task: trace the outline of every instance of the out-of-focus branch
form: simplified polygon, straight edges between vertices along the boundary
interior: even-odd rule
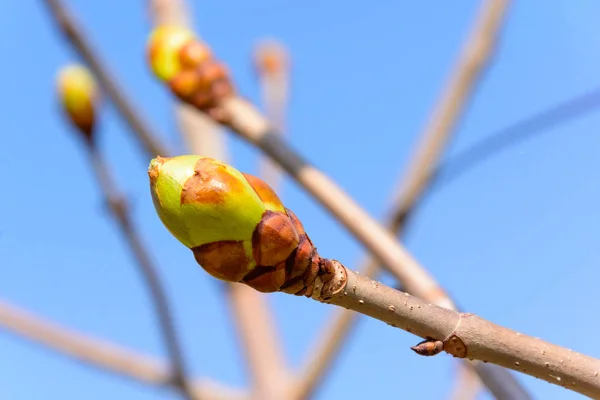
[[[172,372],[161,362],[151,357],[124,348],[113,343],[92,337],[63,327],[56,323],[41,318],[25,310],[0,300],[0,328],[7,332],[45,346],[54,351],[77,360],[112,373],[124,376],[142,383],[159,387],[167,387],[175,389]],[[193,383],[193,390],[195,398],[231,400],[249,400],[243,392],[224,387],[209,381],[201,380]]]
[[[276,133],[282,135],[286,134],[286,113],[288,105],[290,76],[290,67],[289,54],[281,43],[271,40],[259,43],[255,51],[255,66],[261,90],[262,101],[266,116],[276,129]],[[261,157],[260,164],[260,177],[281,195],[280,183],[283,177],[281,168],[268,157]]]
[[[184,359],[168,301],[167,297],[156,268],[146,248],[132,223],[128,206],[125,199],[116,188],[110,173],[96,147],[92,144],[87,147],[92,165],[104,198],[111,212],[134,255],[142,277],[150,291],[152,303],[155,309],[161,331],[173,368],[173,385],[179,388],[184,396],[192,400],[196,399],[187,377]]]
[[[454,70],[422,135],[419,145],[416,149],[405,176],[398,185],[399,191],[393,203],[392,211],[387,226],[393,232],[402,236],[405,232],[406,223],[409,216],[416,207],[425,190],[430,183],[433,171],[439,162],[439,158],[454,132],[461,115],[468,104],[470,97],[492,57],[509,1],[505,0],[488,0],[483,2],[471,32],[464,45]],[[313,356],[305,364],[303,378],[299,383],[292,398],[296,400],[307,399],[316,388],[340,351],[350,331],[358,320],[358,314],[345,310],[339,310],[322,331]],[[364,262],[361,273],[366,276],[372,276],[377,273],[379,264],[376,260],[372,258]],[[505,374],[498,370],[499,379],[506,381]],[[498,398],[509,398],[499,393],[495,393]]]
[[[242,284],[236,283],[226,285],[226,289],[229,293],[232,311],[235,317],[235,321],[246,357],[253,382],[253,400],[280,400],[290,380],[290,373],[283,356],[284,352],[281,340],[276,329],[276,323],[267,302],[267,297]]]
[[[79,65],[73,65],[62,68],[57,78],[58,102],[83,141],[104,200],[135,256],[137,266],[150,292],[150,300],[158,319],[160,330],[172,364],[173,374],[173,386],[177,387],[185,397],[191,400],[195,400],[193,393],[186,375],[184,361],[169,307],[167,298],[156,269],[149,255],[132,223],[130,213],[124,198],[118,191],[113,181],[112,177],[97,148],[96,123],[99,104],[99,93],[95,79],[88,69]]]
[[[457,375],[455,379],[456,385],[452,389],[449,400],[475,400],[481,389],[481,384],[477,376],[473,374],[471,370],[466,366],[462,364],[456,364]]]
[[[429,193],[433,188],[437,189],[451,182],[480,163],[488,159],[494,155],[533,136],[538,135],[548,129],[556,127],[600,108],[600,87],[597,87],[582,94],[557,104],[533,115],[513,123],[508,126],[481,139],[469,147],[443,162],[436,169],[433,175],[432,182]]]
[[[199,112],[192,107],[177,100],[175,110],[177,121],[187,147],[191,149],[197,154],[219,159],[225,161],[229,158],[226,146],[225,137],[220,127],[204,114]],[[192,25],[191,14],[184,0],[149,0],[149,8],[152,21],[155,26],[168,25],[181,26],[190,29]]]
[[[98,56],[74,19],[63,5],[60,0],[45,0],[51,15],[64,35],[85,61],[96,77],[98,81],[115,105],[118,110],[130,127],[132,132],[136,134],[137,138],[141,143],[148,154],[152,157],[158,154],[165,154],[169,151],[158,139],[159,136],[152,130],[145,120],[120,88],[120,86]]]
[[[283,347],[275,329],[276,325],[265,297],[243,285],[233,284],[227,286],[227,291],[243,349],[246,356],[254,387],[254,398],[264,400],[279,400],[289,380],[288,368],[285,361]],[[181,131],[189,148],[195,154],[207,156],[226,161],[224,142],[221,132],[217,131],[218,126],[205,114],[185,103],[179,103],[178,112]],[[154,24],[158,26],[163,25],[178,26],[190,29],[190,24],[184,0],[151,0],[150,4],[154,17]]]

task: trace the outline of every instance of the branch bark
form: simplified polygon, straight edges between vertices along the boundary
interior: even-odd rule
[[[419,298],[396,290],[353,272],[338,263],[334,278],[330,276],[318,283],[313,296],[315,300],[340,306],[374,318],[423,338],[438,349],[456,357],[491,363],[523,373],[593,398],[600,398],[600,360],[576,352],[512,330],[495,324],[473,314],[459,312],[434,305]],[[425,347],[421,344],[414,347],[416,351]],[[436,355],[434,351],[426,355]],[[335,290],[326,289],[334,286]]]
[[[10,304],[4,300],[0,300],[0,329],[44,346],[63,355],[104,370],[146,384],[158,387],[176,388],[173,384],[173,372],[163,363],[153,358],[122,347],[110,342],[92,337],[66,328],[54,322],[41,318],[30,312]],[[205,380],[199,380],[194,382],[192,386],[195,397],[200,398],[220,400],[248,400],[248,396],[241,391],[233,390]]]

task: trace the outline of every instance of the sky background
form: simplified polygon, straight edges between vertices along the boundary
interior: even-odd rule
[[[192,2],[195,25],[220,58],[228,64],[241,94],[256,101],[259,93],[250,58],[256,41],[274,36],[288,46],[293,58],[293,81],[288,133],[293,146],[329,175],[375,217],[383,218],[395,187],[478,8],[479,2],[331,1],[220,0]],[[597,314],[600,254],[598,250],[600,187],[596,171],[600,170],[600,112],[593,112],[544,131],[490,157],[430,193],[413,220],[405,245],[456,299],[463,308],[499,324],[599,358],[600,342],[593,340],[600,326]],[[0,197],[0,298],[77,329],[161,358],[165,355],[148,300],[148,293],[112,219],[104,211],[97,186],[80,143],[55,103],[55,74],[62,65],[78,60],[39,0],[0,1],[0,79],[0,167],[3,176]],[[536,0],[514,3],[494,63],[479,88],[444,159],[449,162],[472,145],[519,120],[600,86],[600,38],[597,21],[600,5],[594,1],[551,2]],[[190,253],[167,232],[154,213],[145,172],[149,161],[111,104],[103,104],[99,144],[117,178],[119,186],[133,200],[135,221],[158,263],[170,295],[190,367],[194,373],[240,388],[249,383],[227,304],[222,299],[218,283],[198,267]],[[456,364],[448,354],[426,359],[408,350],[419,338],[365,317],[315,399],[364,398],[444,399],[452,388]],[[151,75],[145,64],[145,45],[150,26],[145,1],[70,1],[66,1],[133,101],[170,146],[184,153],[172,112],[172,97]],[[150,387],[82,365],[0,330],[0,399],[177,399],[173,392]],[[291,180],[281,189],[285,204],[301,218],[322,256],[336,258],[353,268],[362,257],[364,248]],[[291,364],[298,367],[334,308],[286,294],[268,295]],[[258,151],[226,132],[234,166],[245,172],[257,172]],[[518,379],[538,399],[576,399],[582,396],[519,373]]]

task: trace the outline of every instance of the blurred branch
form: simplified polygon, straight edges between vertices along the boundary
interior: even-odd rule
[[[271,40],[259,43],[255,51],[255,67],[260,85],[262,100],[266,116],[274,127],[277,134],[282,135],[286,134],[286,113],[289,98],[290,64],[289,55],[285,47],[279,42]],[[262,156],[260,162],[260,177],[281,195],[280,183],[283,178],[281,168],[269,158]]]
[[[128,206],[123,196],[118,192],[108,169],[95,146],[90,141],[86,147],[89,151],[90,160],[97,178],[102,194],[128,245],[134,254],[141,275],[150,291],[152,301],[159,323],[162,334],[173,368],[173,385],[179,388],[184,396],[192,400],[196,399],[186,376],[185,364],[183,355],[166,295],[156,268],[132,223]]]
[[[560,103],[531,116],[518,121],[482,139],[439,165],[433,174],[431,190],[434,188],[438,189],[454,180],[480,163],[502,151],[518,144],[527,139],[540,134],[549,129],[553,128],[598,109],[600,109],[600,86],[583,94]]]
[[[471,370],[462,364],[455,364],[457,372],[455,380],[457,383],[453,388],[448,400],[475,400],[481,388],[480,382],[477,376],[473,374]]]
[[[112,100],[116,107],[130,127],[131,131],[136,134],[137,138],[142,144],[146,152],[152,157],[159,154],[168,154],[168,149],[158,139],[159,136],[152,130],[145,120],[120,88],[120,86],[96,53],[76,22],[71,16],[60,0],[44,0],[51,15],[66,38],[78,52],[92,71],[96,77],[103,89]]]
[[[225,138],[220,127],[204,114],[199,112],[192,107],[176,100],[175,111],[180,131],[188,148],[192,149],[196,154],[206,156],[227,162],[229,158],[226,147]],[[184,0],[149,0],[149,8],[152,21],[155,26],[164,25],[170,25],[181,26],[190,29],[192,25],[191,14]]]
[[[275,329],[276,324],[267,304],[267,299],[244,285],[232,284],[226,287],[243,349],[247,359],[249,371],[253,377],[254,397],[261,400],[279,400],[289,378],[281,342]],[[224,138],[215,128],[221,128],[204,114],[187,104],[181,102],[178,106],[178,114],[181,131],[188,146],[194,154],[207,156],[226,161]],[[150,7],[153,12],[155,25],[174,25],[190,29],[191,23],[185,15],[189,15],[183,0],[150,0]]]
[[[55,323],[41,318],[23,309],[18,308],[0,299],[0,327],[8,332],[45,346],[59,353],[115,374],[121,375],[153,386],[174,388],[173,373],[162,363],[150,357],[132,351],[102,340],[70,330]],[[193,387],[194,397],[199,398],[210,399],[247,400],[246,395],[241,392],[226,388],[211,382],[202,380],[194,383]]]
[[[468,105],[471,96],[492,58],[509,1],[505,0],[488,0],[483,2],[470,34],[466,40],[453,72],[423,133],[404,177],[398,186],[399,190],[393,202],[393,209],[387,225],[391,232],[404,236],[407,220],[418,204],[421,197],[431,181],[432,172],[438,163],[442,153],[455,131],[455,128]],[[305,364],[303,378],[298,384],[293,399],[300,400],[310,397],[341,350],[346,339],[358,320],[358,314],[345,310],[339,310],[327,324],[320,335],[314,354]],[[374,276],[378,271],[379,262],[372,258],[364,262],[360,272],[366,276]],[[502,382],[499,388],[508,387],[508,383],[519,386],[506,372],[498,369],[490,378]],[[521,399],[528,398],[522,389],[519,397],[509,397],[519,393],[518,389],[506,394],[500,389],[493,394],[502,399]],[[439,292],[438,296],[446,296],[444,292]]]
[[[282,342],[276,330],[276,323],[267,302],[268,297],[257,292],[245,285],[237,283],[225,285],[230,297],[231,307],[234,315],[242,345],[254,383],[253,400],[282,400],[282,395],[290,380],[289,369],[285,361]]]

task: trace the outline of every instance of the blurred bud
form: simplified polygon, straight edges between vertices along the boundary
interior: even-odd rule
[[[288,55],[284,46],[277,42],[273,41],[268,41],[258,45],[255,52],[255,66],[259,73],[267,75],[279,74],[286,71],[288,67]]]
[[[194,68],[211,59],[212,58],[212,54],[209,48],[204,44],[196,40],[191,40],[186,43],[179,51],[179,59],[180,63],[183,68]]]
[[[58,94],[62,106],[71,120],[85,136],[88,141],[92,139],[92,134],[95,121],[95,107],[98,100],[98,91],[96,83],[91,73],[84,67],[80,65],[69,65],[60,70],[57,77]]]
[[[195,39],[194,33],[182,27],[174,26],[160,26],[155,29],[150,36],[147,44],[148,60],[154,74],[163,81],[170,81],[175,75],[181,71],[183,67],[181,63],[180,53],[184,47]]]
[[[148,170],[153,201],[156,211],[164,225],[179,241],[192,250],[197,261],[208,273],[222,280],[233,282],[243,282],[259,291],[272,292],[280,290],[295,294],[312,292],[312,286],[319,270],[321,260],[297,217],[284,207],[277,195],[266,183],[254,176],[241,173],[232,167],[208,157],[189,155],[170,158],[158,157],[151,162]]]

